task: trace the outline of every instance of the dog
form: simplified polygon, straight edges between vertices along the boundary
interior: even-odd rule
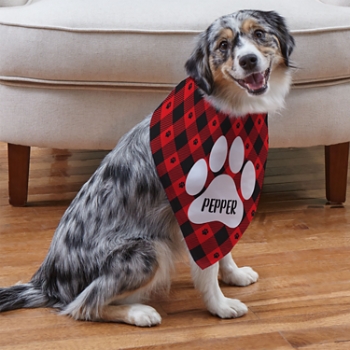
[[[156,171],[150,148],[150,115],[121,138],[114,150],[107,155],[91,178],[85,183],[64,214],[56,230],[46,258],[29,283],[0,289],[0,312],[21,308],[51,307],[59,309],[61,314],[70,316],[77,320],[121,322],[139,326],[153,326],[161,323],[161,317],[155,309],[142,303],[156,293],[168,291],[175,260],[189,253]],[[185,65],[188,74],[198,85],[205,99],[221,112],[238,116],[253,113],[270,112],[282,108],[291,83],[291,73],[290,56],[294,47],[294,41],[283,18],[276,13],[251,10],[244,10],[216,19],[199,37],[196,47]],[[190,257],[191,272],[195,287],[199,290],[209,312],[222,318],[237,318],[247,313],[247,307],[238,300],[225,297],[219,287],[218,278],[219,272],[223,282],[230,285],[247,286],[258,281],[258,274],[249,267],[238,268],[231,255],[229,253],[217,263],[201,271]]]

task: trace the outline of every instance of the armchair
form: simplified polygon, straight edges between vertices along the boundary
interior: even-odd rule
[[[294,76],[294,85],[282,113],[269,116],[271,147],[306,147],[318,145],[325,145],[326,181],[326,196],[330,202],[345,202],[350,134],[349,98],[350,94],[350,0],[300,0],[288,1],[266,0],[237,0],[198,1],[178,0],[174,2],[133,0],[129,1],[95,0],[0,0],[0,141],[8,143],[10,204],[23,207],[27,201],[28,182],[31,146],[80,149],[112,149],[122,135],[146,115],[154,110],[175,84],[185,77],[184,63],[192,50],[194,37],[204,29],[217,17],[244,8],[252,8],[277,11],[286,18],[296,40],[296,49],[291,59],[297,67]]]

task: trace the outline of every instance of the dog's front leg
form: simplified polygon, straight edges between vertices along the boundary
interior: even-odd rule
[[[202,271],[191,258],[191,271],[195,287],[201,292],[203,299],[209,312],[222,318],[234,318],[242,316],[247,313],[248,309],[245,304],[236,299],[225,298],[219,286],[218,279],[219,262],[203,270]]]
[[[239,268],[235,263],[232,257],[231,252],[225,256],[225,257],[221,259],[219,263],[220,269],[220,275],[223,282],[229,285],[234,285],[244,287],[256,282],[260,276],[252,268],[247,266]]]

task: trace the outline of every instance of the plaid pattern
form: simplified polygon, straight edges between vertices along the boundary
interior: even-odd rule
[[[187,78],[178,85],[155,111],[151,120],[150,135],[150,140],[153,156],[157,171],[191,254],[195,262],[203,269],[217,262],[229,252],[242,236],[255,214],[262,187],[267,156],[268,144],[267,114],[257,114],[236,118],[220,113],[203,98],[192,78]],[[226,159],[224,167],[219,173],[229,174],[236,184],[238,194],[243,202],[244,209],[243,218],[239,226],[233,229],[218,221],[201,224],[195,224],[190,221],[187,214],[190,204],[200,195],[192,196],[186,192],[186,179],[193,165],[200,159],[205,159],[208,165],[210,153],[215,141],[224,134],[230,146],[236,137],[240,136],[243,140],[245,149],[244,164],[250,160],[254,165],[256,173],[256,182],[254,191],[250,199],[244,200],[241,193],[240,184],[242,173],[232,174]],[[206,189],[214,178],[220,174],[209,171],[205,187]]]

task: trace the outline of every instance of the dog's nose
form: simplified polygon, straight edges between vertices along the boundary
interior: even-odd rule
[[[258,58],[255,54],[246,54],[248,55],[242,56],[239,60],[239,64],[244,70],[248,70],[248,71],[253,69],[257,66]]]

